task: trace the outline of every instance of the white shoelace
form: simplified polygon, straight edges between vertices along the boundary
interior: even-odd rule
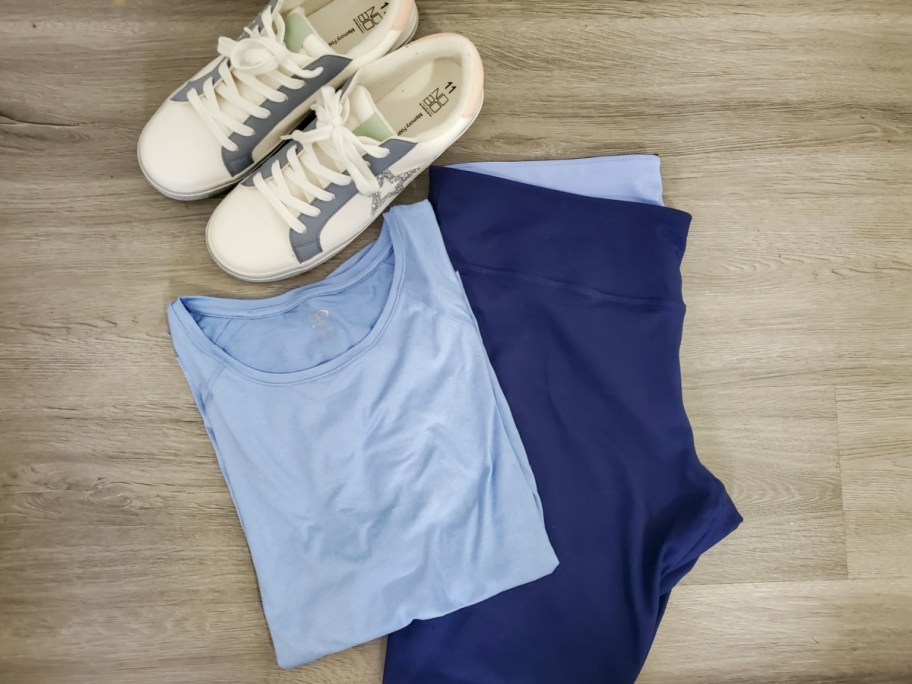
[[[350,113],[350,102],[328,86],[324,86],[319,93],[317,103],[312,107],[316,114],[316,123],[313,129],[305,131],[297,130],[282,138],[295,141],[300,145],[290,147],[285,160],[278,159],[271,164],[271,177],[267,179],[258,171],[253,177],[254,185],[267,198],[271,205],[285,220],[290,228],[302,234],[307,228],[299,221],[299,215],[314,217],[320,214],[321,210],[301,198],[301,194],[323,201],[331,201],[335,196],[324,188],[331,183],[345,186],[354,182],[359,194],[368,195],[379,191],[379,184],[364,155],[380,159],[390,152],[371,138],[357,135],[345,125]],[[317,149],[349,175],[327,166],[317,157]]]
[[[312,70],[302,68],[316,58],[303,52],[291,52],[284,42],[286,26],[281,13],[283,4],[292,9],[302,4],[304,0],[285,0],[272,9],[268,7],[262,13],[262,29],[244,28],[245,36],[239,40],[223,37],[219,38],[218,53],[228,59],[220,64],[218,71],[221,81],[216,87],[212,78],[205,80],[201,94],[194,89],[189,91],[188,100],[222,146],[234,152],[239,148],[229,137],[232,132],[244,136],[254,135],[255,130],[236,117],[247,115],[262,119],[269,117],[269,110],[252,101],[251,96],[259,95],[272,102],[281,102],[289,98],[277,88],[281,86],[296,90],[304,86],[306,80],[318,76],[322,71],[322,67]],[[224,111],[220,98],[240,110],[232,113]],[[243,84],[249,90],[245,94],[239,90],[238,83]]]

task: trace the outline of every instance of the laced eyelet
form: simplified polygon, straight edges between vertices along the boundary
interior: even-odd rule
[[[336,199],[336,195],[332,193],[330,193],[330,198],[326,201],[333,201]]]

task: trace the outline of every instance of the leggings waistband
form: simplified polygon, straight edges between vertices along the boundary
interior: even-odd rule
[[[449,253],[456,267],[471,266],[534,277],[596,290],[609,295],[640,300],[681,302],[680,262],[683,257],[691,216],[684,212],[656,205],[584,196],[455,168],[431,167],[429,198],[433,206]]]

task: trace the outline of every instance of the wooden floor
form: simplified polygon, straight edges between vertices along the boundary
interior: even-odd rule
[[[912,5],[906,0],[702,2],[672,1],[421,0],[420,34],[452,30],[473,38],[486,61],[487,95],[483,116],[442,162],[654,152],[662,156],[667,202],[695,215],[684,271],[688,313],[682,355],[686,402],[703,459],[729,488],[746,521],[735,534],[708,554],[675,593],[641,680],[646,683],[767,682],[912,682]],[[377,641],[287,673],[276,668],[245,543],[206,435],[173,355],[164,317],[166,302],[182,294],[265,296],[319,277],[327,270],[270,286],[240,283],[219,271],[207,256],[202,230],[217,200],[185,204],[165,199],[145,183],[133,154],[141,126],[173,88],[210,59],[219,35],[233,35],[259,8],[259,0],[5,0],[0,15],[0,597],[0,681],[7,683],[281,682],[379,684],[384,642]],[[423,178],[403,200],[422,199]]]

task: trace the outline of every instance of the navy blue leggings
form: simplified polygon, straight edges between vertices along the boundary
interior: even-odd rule
[[[634,681],[644,663],[672,587],[691,569],[701,554],[737,527],[741,519],[724,488],[699,462],[683,405],[678,354],[684,314],[679,270],[691,216],[666,207],[577,195],[459,169],[432,168],[430,197],[451,259],[461,277],[492,364],[515,417],[541,495],[547,529],[560,563],[554,574],[438,619],[416,622],[389,637],[384,684],[603,684]]]

